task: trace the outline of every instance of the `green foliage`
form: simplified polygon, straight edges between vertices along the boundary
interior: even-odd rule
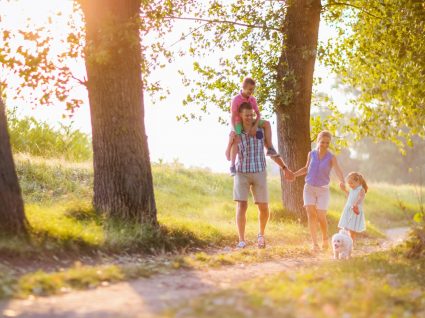
[[[256,96],[260,107],[265,115],[274,113],[274,106],[276,95],[277,66],[284,47],[282,30],[286,9],[285,3],[280,1],[247,0],[230,3],[225,1],[213,1],[207,7],[197,7],[196,17],[204,18],[209,22],[200,21],[198,26],[192,29],[192,41],[190,45],[189,52],[196,60],[193,65],[193,69],[199,76],[189,78],[185,76],[183,81],[186,86],[191,87],[191,92],[184,101],[184,105],[195,104],[201,108],[189,111],[190,115],[184,114],[180,119],[198,118],[204,112],[208,112],[208,105],[214,105],[218,107],[225,113],[229,113],[229,102],[231,98],[238,90],[243,77],[250,75],[257,80]],[[208,63],[208,56],[219,57],[219,65]],[[227,118],[220,117],[219,120],[223,123],[228,122]]]
[[[88,135],[72,128],[72,123],[67,125],[61,124],[59,128],[54,128],[45,122],[41,122],[32,117],[17,118],[16,111],[8,111],[8,127],[12,149],[14,153],[21,153],[48,158],[62,158],[67,160],[79,162],[88,160],[92,158],[92,150],[91,141]]]
[[[354,143],[350,149],[343,150],[339,155],[339,161],[343,171],[360,171],[370,182],[384,182],[394,184],[419,184],[423,183],[425,167],[425,162],[422,155],[425,150],[425,140],[413,135],[412,139],[415,144],[414,148],[406,147],[404,155],[400,153],[400,149],[393,143],[389,141],[374,142],[372,138],[366,138]]]
[[[418,135],[424,138],[425,106],[425,89],[423,84],[425,80],[425,38],[422,33],[425,28],[425,7],[421,1],[411,0],[406,1],[398,0],[372,1],[354,0],[346,1],[346,5],[333,4],[334,1],[329,1],[329,10],[325,16],[331,22],[338,31],[338,36],[330,40],[324,49],[320,50],[320,57],[339,76],[343,84],[355,89],[355,97],[351,100],[357,116],[351,120],[346,129],[352,132],[356,137],[369,136],[381,139],[388,139],[401,146],[405,141],[408,146],[412,144],[411,135]]]
[[[52,16],[47,16],[35,23],[29,16],[24,25],[19,25],[12,27],[3,24],[4,19],[0,20],[0,69],[2,76],[0,80],[0,92],[9,96],[14,99],[23,99],[35,105],[55,105],[63,103],[71,113],[84,102],[77,97],[76,88],[87,87],[87,79],[76,70],[75,65],[84,63],[84,58],[88,56],[99,62],[103,63],[114,55],[120,53],[119,46],[120,41],[142,41],[142,55],[141,64],[144,80],[144,89],[148,92],[163,97],[165,92],[163,86],[157,81],[153,81],[149,75],[155,69],[164,67],[168,63],[173,61],[174,57],[169,47],[164,41],[164,35],[172,29],[174,16],[178,16],[191,10],[195,3],[194,0],[165,1],[161,0],[135,2],[140,8],[140,19],[133,19],[124,25],[111,21],[102,34],[103,38],[102,45],[94,54],[90,55],[93,51],[92,43],[87,43],[83,20],[83,13],[81,7],[94,2],[82,0],[73,1],[73,12],[58,12]],[[140,29],[141,38],[129,38],[129,33],[123,29],[134,26]],[[63,34],[58,33],[56,29],[64,29]],[[14,79],[13,83],[9,80],[10,76]]]

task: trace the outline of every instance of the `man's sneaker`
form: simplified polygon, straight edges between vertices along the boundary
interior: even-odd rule
[[[246,247],[246,243],[244,241],[240,241],[237,245],[236,247],[242,249]]]
[[[230,169],[230,174],[231,176],[235,176],[236,174],[236,167],[235,166],[231,166]]]
[[[266,155],[271,157],[275,157],[279,156],[279,155],[276,150],[272,147],[270,148],[268,148]]]
[[[266,247],[266,245],[265,240],[263,235],[259,234],[258,235],[257,239],[258,247],[259,248],[261,249]]]

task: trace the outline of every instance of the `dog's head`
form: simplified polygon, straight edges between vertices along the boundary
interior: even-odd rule
[[[343,236],[343,234],[337,233],[332,238],[332,245],[335,251],[336,250],[341,250],[344,245],[345,240]]]

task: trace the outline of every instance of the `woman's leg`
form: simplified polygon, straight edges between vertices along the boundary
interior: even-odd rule
[[[326,210],[317,210],[318,219],[320,226],[322,234],[322,245],[323,249],[327,249],[329,247],[328,238],[328,226]]]
[[[308,219],[308,224],[312,241],[314,249],[318,247],[317,234],[317,225],[318,219],[316,207],[313,205],[307,205],[306,207]]]

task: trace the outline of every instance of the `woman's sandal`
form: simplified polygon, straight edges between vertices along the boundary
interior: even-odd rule
[[[258,234],[257,238],[258,248],[260,248],[261,249],[266,247],[266,245],[265,240],[263,235],[259,234]]]
[[[320,248],[318,244],[315,244],[311,247],[311,251],[315,253],[320,252]]]

